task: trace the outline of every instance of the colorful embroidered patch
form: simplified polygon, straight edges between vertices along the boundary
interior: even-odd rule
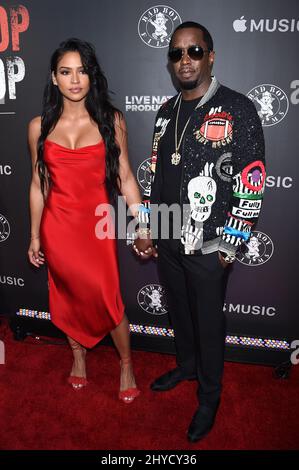
[[[219,148],[226,145],[232,141],[233,127],[233,117],[228,113],[222,110],[222,106],[214,108],[214,106],[205,117],[203,123],[200,127],[200,129],[195,131],[195,136],[197,140],[205,145],[209,142],[211,142],[213,148]]]
[[[259,200],[263,199],[263,194],[257,194],[247,193],[233,192],[233,196],[237,198],[249,200]]]
[[[262,161],[255,161],[248,165],[242,172],[241,176],[242,182],[245,187],[254,191],[260,191],[263,187],[265,179],[265,167]]]
[[[157,156],[156,152],[154,152],[151,157],[151,165],[150,165],[152,173],[155,173],[156,168]]]
[[[220,179],[225,180],[223,181],[230,182],[232,179],[233,170],[232,161],[232,155],[231,151],[226,153],[222,154],[217,161],[215,165],[216,172]]]
[[[227,214],[229,218],[239,222],[241,224],[250,226],[254,225],[253,222],[249,222],[248,220],[242,219],[239,218],[234,216],[229,212]]]
[[[240,238],[246,241],[250,238],[250,232],[246,232],[238,230],[232,227],[226,226],[224,228],[224,233]]]
[[[259,216],[260,212],[260,210],[258,209],[247,209],[234,206],[232,208],[232,215],[238,217],[238,218],[247,219],[257,218]]]

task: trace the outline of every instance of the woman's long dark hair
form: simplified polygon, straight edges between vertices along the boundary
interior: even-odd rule
[[[119,160],[120,150],[115,140],[115,116],[121,117],[121,112],[110,103],[107,80],[98,63],[94,47],[89,43],[80,40],[76,38],[70,38],[60,44],[58,49],[55,50],[51,58],[49,76],[45,87],[43,99],[43,107],[41,121],[41,134],[38,140],[37,149],[38,155],[37,162],[38,172],[40,177],[42,193],[45,195],[46,189],[48,185],[48,178],[45,164],[43,156],[44,150],[44,143],[48,135],[55,127],[63,111],[63,97],[57,86],[54,85],[52,79],[52,72],[56,74],[59,61],[66,52],[78,52],[81,58],[82,64],[89,77],[90,83],[90,89],[85,100],[85,106],[93,121],[97,123],[100,133],[104,140],[106,149],[106,181],[108,192],[113,201],[118,193],[119,171]]]

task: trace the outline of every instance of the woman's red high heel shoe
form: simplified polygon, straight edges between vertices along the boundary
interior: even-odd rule
[[[131,387],[125,390],[119,391],[119,395],[118,395],[120,400],[127,404],[131,403],[140,393],[140,390],[135,386],[136,387]],[[121,360],[120,363],[121,366],[125,364],[127,364],[126,365],[131,363],[131,359],[127,359],[125,360]]]
[[[88,385],[88,383],[87,379],[83,377],[73,376],[69,376],[68,379],[68,383],[72,385],[73,389],[78,390],[82,388],[87,385]]]
[[[119,399],[123,401],[125,403],[130,403],[140,394],[140,390],[137,389],[137,387],[133,388],[130,388],[126,390],[122,391],[119,392]]]
[[[78,390],[82,388],[88,384],[86,377],[71,375],[68,378],[68,383],[71,384],[74,390]],[[74,358],[75,358],[75,354],[76,352],[80,352],[84,357],[85,360],[86,350],[86,349],[76,341],[69,337],[68,339],[69,339],[70,346],[74,354]]]

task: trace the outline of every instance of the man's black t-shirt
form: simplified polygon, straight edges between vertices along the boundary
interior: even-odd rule
[[[163,182],[160,202],[169,205],[176,203],[180,205],[180,190],[182,167],[182,158],[178,165],[173,165],[171,162],[171,157],[175,150],[175,127],[177,107],[173,110],[172,118],[167,127],[159,148],[160,156],[160,161],[162,164],[162,174]],[[178,131],[177,142],[179,143],[182,132],[188,119],[199,102],[201,97],[189,101],[182,100],[178,118]],[[170,238],[173,238],[172,232],[173,220],[172,214],[170,212],[169,220]],[[182,142],[178,152],[181,156],[182,146]]]
[[[175,151],[175,127],[177,108],[176,106],[173,112],[171,120],[167,127],[159,148],[162,166],[163,184],[161,196],[161,202],[169,205],[175,203],[180,203],[180,189],[182,165],[182,158],[178,165],[173,165],[171,162],[171,156]],[[177,138],[178,144],[185,125],[193,111],[199,102],[201,98],[197,98],[194,100],[182,101],[178,118],[178,134]],[[182,143],[178,151],[181,155]]]

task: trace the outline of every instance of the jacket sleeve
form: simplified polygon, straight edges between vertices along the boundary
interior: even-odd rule
[[[251,232],[258,220],[260,213],[265,185],[265,161],[264,138],[261,123],[254,105],[247,97],[245,102],[239,103],[239,110],[235,119],[233,131],[232,156],[233,173],[232,176],[232,186],[230,204],[219,247],[219,250],[229,254],[235,254],[239,246],[250,239]]]
[[[138,223],[139,227],[144,228],[150,228],[150,212],[151,210],[150,205],[150,201],[152,186],[155,176],[156,165],[157,159],[157,154],[159,138],[159,134],[154,131],[152,142],[152,153],[150,157],[151,161],[149,169],[150,174],[148,186],[142,195],[142,203],[139,208],[138,215]],[[156,128],[160,113],[158,111],[155,121],[155,130]]]

